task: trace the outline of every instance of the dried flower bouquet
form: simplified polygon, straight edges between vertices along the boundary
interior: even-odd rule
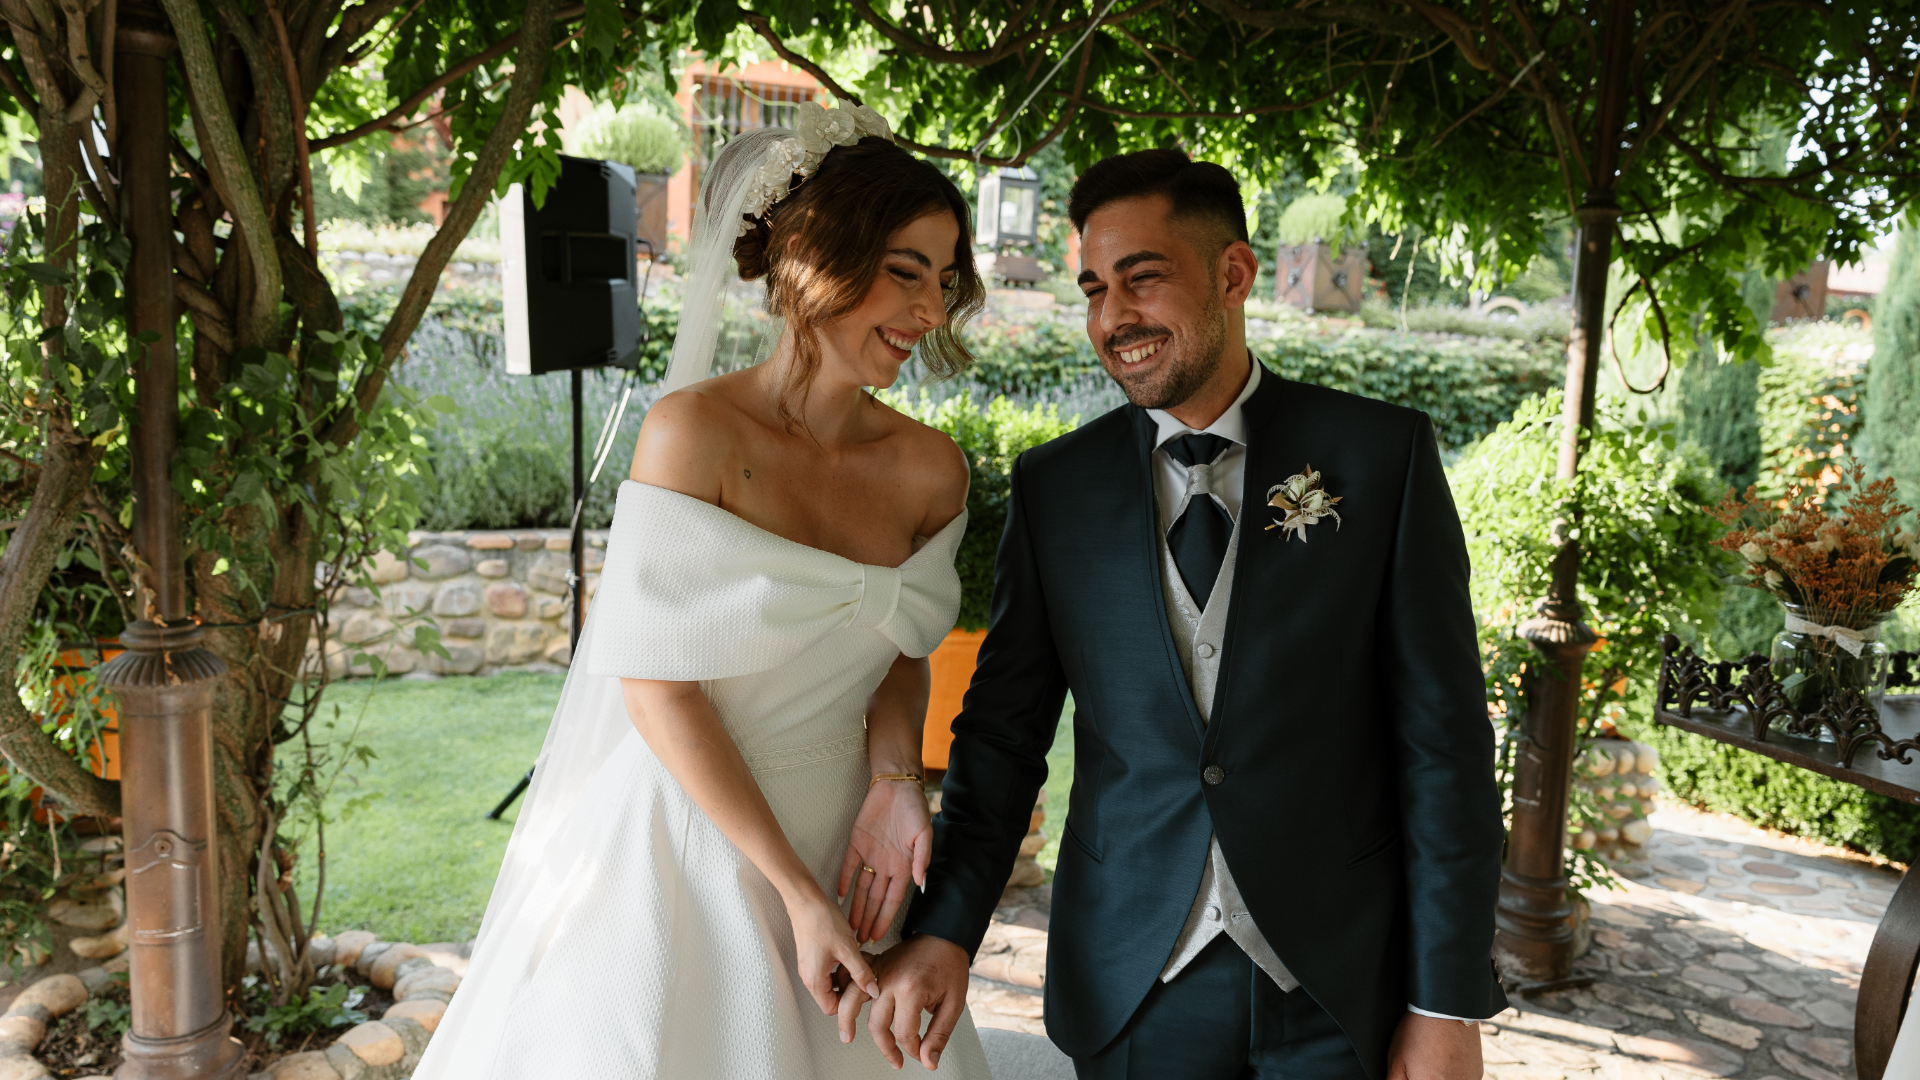
[[[1711,512],[1729,530],[1715,543],[1744,557],[1749,584],[1775,595],[1784,605],[1786,628],[1775,640],[1771,656],[1775,676],[1796,708],[1811,712],[1847,690],[1858,694],[1877,710],[1885,690],[1888,650],[1877,641],[1879,625],[1907,596],[1920,569],[1920,535],[1900,523],[1913,509],[1898,502],[1893,478],[1866,483],[1864,467],[1857,464],[1826,494],[1804,485],[1796,486],[1778,504],[1759,500],[1750,488],[1743,499],[1730,494]]]

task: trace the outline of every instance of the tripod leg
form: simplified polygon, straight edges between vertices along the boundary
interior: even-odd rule
[[[503,800],[486,816],[488,820],[499,820],[502,814],[528,789],[534,770],[530,768],[516,784]]]

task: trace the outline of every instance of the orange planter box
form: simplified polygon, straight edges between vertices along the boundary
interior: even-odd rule
[[[105,779],[118,781],[121,777],[119,754],[117,705],[109,694],[97,693],[91,702],[107,720],[98,742],[88,746],[90,772]],[[54,682],[56,716],[64,716],[68,710],[65,704],[79,688],[81,680],[77,674],[57,676]],[[57,663],[59,667],[71,671],[82,672],[94,667],[96,662],[89,650],[69,649],[60,653]],[[102,664],[124,651],[117,641],[100,642],[97,663]],[[104,749],[105,761],[101,760]]]
[[[952,739],[951,723],[961,710],[963,698],[972,678],[985,631],[956,630],[951,631],[929,658],[931,669],[931,688],[923,738],[923,766],[928,769],[947,769]]]

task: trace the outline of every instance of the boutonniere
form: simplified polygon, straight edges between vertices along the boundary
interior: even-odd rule
[[[1307,527],[1329,516],[1335,520],[1337,531],[1341,524],[1341,516],[1333,509],[1343,498],[1330,495],[1322,486],[1321,474],[1308,464],[1302,471],[1268,490],[1268,506],[1284,511],[1285,517],[1274,521],[1266,529],[1283,528],[1286,539],[1291,540],[1296,532],[1305,543]]]

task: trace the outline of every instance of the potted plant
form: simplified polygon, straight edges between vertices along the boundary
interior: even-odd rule
[[[648,242],[651,258],[663,252],[667,241],[668,213],[667,183],[670,175],[679,169],[686,155],[686,141],[679,125],[644,103],[616,107],[603,103],[577,120],[568,131],[567,144],[581,156],[625,163],[635,170],[635,198],[640,238]]]
[[[1920,555],[1915,531],[1899,524],[1913,509],[1897,502],[1895,481],[1889,477],[1867,484],[1863,467],[1856,464],[1829,492],[1798,484],[1778,504],[1758,500],[1750,487],[1743,500],[1730,495],[1712,512],[1729,530],[1715,543],[1744,557],[1749,585],[1773,594],[1782,603],[1784,627],[1771,645],[1772,672],[1791,704],[1804,715],[1830,705],[1843,711],[1861,700],[1878,714],[1885,694],[1890,651],[1879,639],[1880,627],[1913,587]],[[1818,737],[1832,742],[1832,733],[1817,727]]]
[[[1280,242],[1276,257],[1276,301],[1293,305],[1311,313],[1315,311],[1359,311],[1368,266],[1363,245],[1341,243],[1347,231],[1343,221],[1347,209],[1345,197],[1321,193],[1296,199],[1281,213],[1277,226]]]

